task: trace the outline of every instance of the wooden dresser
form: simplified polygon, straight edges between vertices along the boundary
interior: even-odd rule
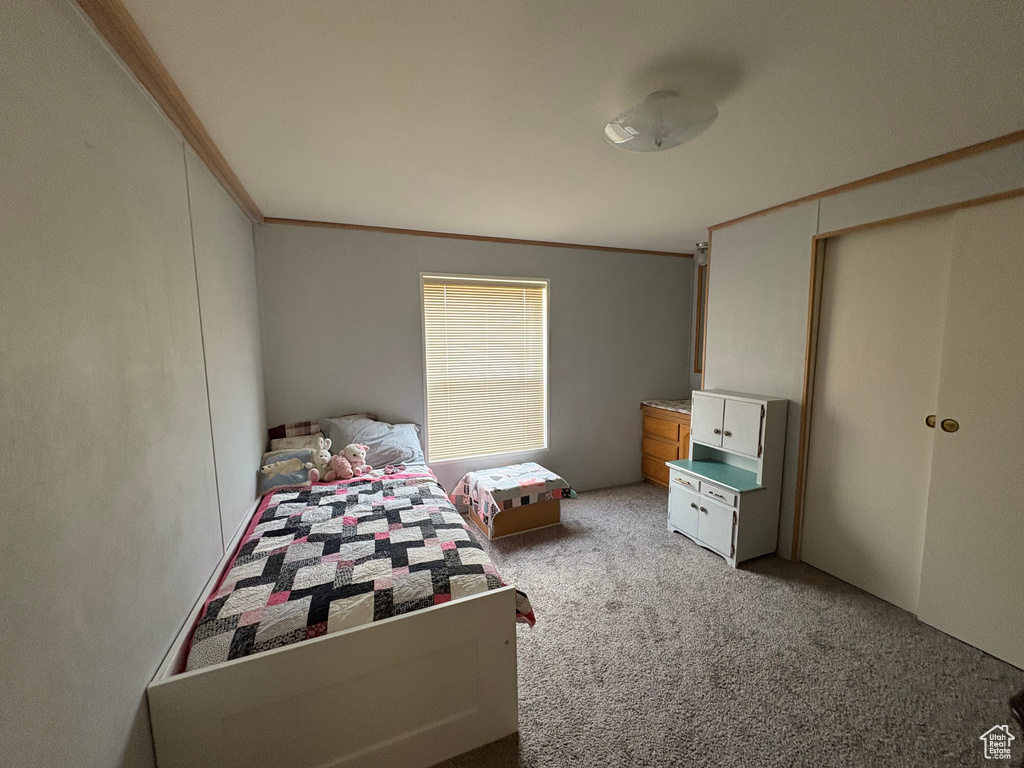
[[[689,458],[690,424],[689,401],[667,401],[651,400],[642,402],[641,408],[643,420],[642,439],[642,473],[644,478],[664,487],[669,487],[669,469],[664,462]]]

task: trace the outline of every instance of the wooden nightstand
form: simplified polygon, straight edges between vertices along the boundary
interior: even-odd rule
[[[669,487],[669,471],[664,462],[689,458],[690,425],[689,400],[673,401],[649,400],[642,403],[641,408],[643,419],[642,442],[642,473],[645,479],[665,487]]]

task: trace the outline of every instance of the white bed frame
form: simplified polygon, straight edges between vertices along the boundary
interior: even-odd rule
[[[158,768],[235,768],[265,766],[280,768],[391,766],[395,768],[423,768],[518,731],[515,588],[505,587],[377,622],[184,673],[190,631],[251,518],[249,514],[146,691]]]

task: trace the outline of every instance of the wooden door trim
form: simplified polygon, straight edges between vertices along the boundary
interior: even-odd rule
[[[713,239],[713,231],[709,230],[708,237],[708,246],[705,253],[706,261],[705,281],[704,288],[705,293],[703,305],[704,316],[703,329],[702,358],[700,376],[701,374],[700,387],[702,390],[706,388],[706,377],[707,367],[706,363],[707,353],[707,336],[709,323],[710,289],[710,276],[711,258]]]
[[[821,287],[820,279],[823,269],[826,238],[815,235],[811,243],[811,262],[808,295],[808,316],[805,343],[804,370],[803,376],[796,485],[794,507],[794,516],[791,555],[791,560],[799,561],[802,535],[803,509],[806,479],[813,393],[813,375],[816,363],[818,328]]]
[[[697,283],[696,298],[695,324],[700,330],[700,338],[695,331],[694,338],[693,373],[703,374],[703,354],[704,328],[706,324],[706,318],[703,313],[706,305],[704,298],[707,282],[707,264],[696,265],[695,278]],[[696,355],[700,350],[700,360]]]
[[[825,244],[828,238],[903,222],[932,215],[936,215],[1008,199],[1024,196],[1024,187],[958,202],[815,235],[811,239],[812,254],[809,283],[808,320],[806,335],[798,453],[798,461],[794,510],[791,560],[799,561],[806,487],[810,428],[813,411],[813,378],[817,348],[820,300],[822,288],[819,271],[824,262]]]

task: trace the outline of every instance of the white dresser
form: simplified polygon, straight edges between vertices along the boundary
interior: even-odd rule
[[[719,390],[693,392],[689,459],[666,462],[670,475],[668,529],[687,536],[700,545],[719,554],[733,567],[744,560],[775,552],[777,544],[782,468],[788,400]]]

